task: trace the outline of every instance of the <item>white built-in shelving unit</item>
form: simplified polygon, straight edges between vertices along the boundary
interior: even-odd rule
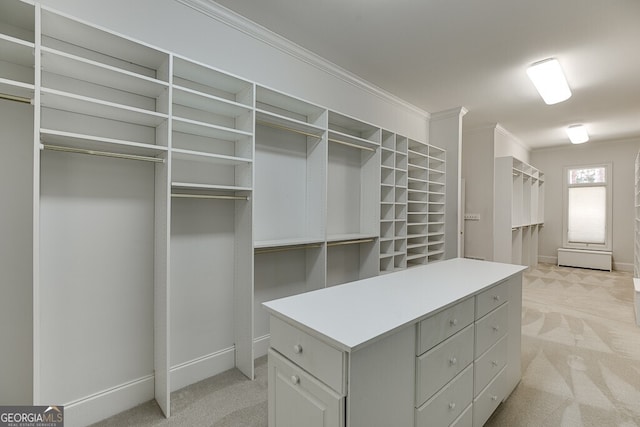
[[[170,258],[169,327],[170,391],[178,389],[210,375],[236,366],[249,377],[253,377],[252,322],[252,224],[254,84],[180,57],[174,56],[172,64],[171,111],[171,189]]]
[[[377,275],[379,270],[379,208],[380,157],[381,128],[329,110],[328,119],[327,198],[327,285],[330,286]]]
[[[408,266],[425,264],[431,262],[444,259],[445,201],[445,151],[437,147],[412,140],[408,140],[408,180],[407,203],[407,262]]]
[[[407,193],[408,173],[407,138],[388,131],[383,131],[382,135],[381,158],[380,217],[380,272],[385,273],[404,269],[407,265]]]
[[[19,184],[24,199],[16,209],[33,210],[33,239],[21,246],[31,255],[23,281],[33,283],[31,322],[21,322],[21,334],[32,337],[32,345],[7,357],[33,360],[32,369],[17,395],[5,398],[12,403],[64,406],[68,426],[89,424],[155,397],[164,414],[170,416],[171,392],[234,367],[253,379],[255,358],[266,353],[270,333],[261,302],[444,259],[445,151],[169,52],[72,18],[36,3],[8,0],[0,2],[0,87],[3,127],[11,129],[11,153],[27,146],[27,158],[0,174],[6,182],[20,169],[34,177]],[[20,110],[29,131],[14,129],[10,120]],[[15,189],[2,186],[0,192],[8,200],[18,200]],[[16,245],[0,243],[3,253],[11,253]],[[0,386],[2,398],[13,392]]]
[[[495,186],[494,205],[494,261],[533,266],[538,264],[538,245],[539,233],[544,223],[544,173],[535,168],[513,157],[496,157],[494,177]]]
[[[258,86],[256,90],[256,159],[254,235],[255,272],[254,287],[254,339],[257,356],[266,354],[269,341],[269,327],[268,316],[261,306],[262,302],[325,287],[326,258],[325,237],[326,188],[327,110],[273,90]]]

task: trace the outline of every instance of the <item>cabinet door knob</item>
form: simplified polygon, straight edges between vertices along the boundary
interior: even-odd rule
[[[499,295],[495,295],[493,298],[495,302],[496,300],[496,302],[500,301],[500,297]]]
[[[499,326],[497,325],[495,326],[493,326],[493,330],[496,332],[500,331],[499,330]]]
[[[450,402],[452,403],[448,403],[450,404],[448,405],[451,410],[453,410],[456,406],[457,405],[453,402]]]
[[[498,396],[494,395],[492,395],[491,398],[491,400],[496,401],[498,400]]]
[[[299,384],[300,380],[300,378],[296,375],[292,375],[291,378],[291,382],[295,385]]]
[[[301,354],[303,351],[303,349],[301,345],[299,344],[297,344],[293,346],[294,353],[299,354]]]
[[[452,326],[456,326],[458,324],[458,320],[457,319],[454,319],[450,320],[450,325]]]
[[[492,360],[494,361],[491,361],[492,366],[496,367],[497,365],[498,367],[498,362],[496,360]]]
[[[453,358],[450,358],[449,363],[450,361],[450,365],[455,365],[457,363],[457,359],[455,357],[451,357]]]

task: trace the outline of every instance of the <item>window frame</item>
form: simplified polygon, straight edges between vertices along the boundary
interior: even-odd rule
[[[612,184],[613,178],[612,163],[600,163],[596,164],[565,166],[563,172],[563,225],[562,229],[563,235],[563,247],[568,248],[607,251],[612,251],[612,215],[613,211],[612,200]],[[605,187],[606,197],[605,216],[605,240],[604,244],[598,243],[592,243],[570,242],[568,236],[569,197],[569,189],[578,187]],[[600,168],[605,167],[605,183],[593,183],[571,184],[569,182],[570,170]]]

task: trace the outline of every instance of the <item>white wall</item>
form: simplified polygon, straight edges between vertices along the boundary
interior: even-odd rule
[[[528,148],[507,130],[497,123],[487,126],[465,130],[462,139],[462,177],[465,181],[465,213],[479,214],[480,220],[464,220],[464,256],[489,260],[493,260],[494,248],[494,210],[495,184],[494,180],[495,158],[500,157],[511,156],[528,163],[530,159]]]
[[[32,343],[33,322],[32,261],[32,246],[33,224],[32,220],[33,162],[33,109],[32,105],[0,100],[0,143],[2,150],[0,157],[0,344],[0,385],[7,384],[11,387],[0,387],[0,405],[17,405],[30,403],[32,395],[33,348]]]
[[[490,260],[493,253],[493,200],[494,152],[494,127],[485,127],[464,132],[463,137],[462,164],[462,176],[465,180],[465,213],[480,214],[480,221],[464,220],[464,256]]]
[[[537,150],[531,151],[531,164],[545,173],[545,223],[540,235],[539,246],[540,261],[555,263],[557,259],[557,248],[562,247],[563,191],[563,167],[568,166],[585,165],[608,162],[613,164],[613,234],[612,239],[613,247],[614,269],[632,270],[634,247],[634,165],[635,157],[640,148],[640,138],[620,141],[611,141]]]

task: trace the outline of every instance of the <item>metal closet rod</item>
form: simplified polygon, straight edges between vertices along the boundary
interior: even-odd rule
[[[232,200],[243,200],[248,201],[250,196],[241,196],[219,195],[193,194],[185,193],[172,193],[170,197],[177,198],[181,198],[204,199],[209,199]]]
[[[277,247],[269,248],[256,248],[254,251],[255,254],[259,254],[279,252],[285,251],[305,249],[312,248],[320,248],[323,246],[320,244],[303,244],[301,245],[293,245]]]
[[[306,132],[289,127],[272,123],[267,121],[261,120],[257,120],[256,122],[263,125],[274,128],[288,131],[292,132],[311,137],[317,138],[317,139],[321,138],[321,135],[311,134],[313,133]]]
[[[76,153],[84,154],[107,157],[125,159],[143,161],[151,162],[156,163],[164,163],[164,159],[154,157],[137,155],[120,153],[100,151],[70,147],[61,146],[45,144],[42,144],[42,147],[47,150]]]
[[[356,148],[371,151],[375,153],[376,149],[369,147],[359,145],[332,138],[327,139],[332,142],[338,143],[344,145]]]
[[[366,239],[362,239],[348,240],[343,241],[331,242],[327,243],[328,248],[329,247],[345,245],[357,244],[374,242],[374,238],[370,238]]]
[[[22,103],[26,103],[31,104],[32,100],[29,98],[13,95],[8,94],[0,93],[0,99],[3,99]]]

